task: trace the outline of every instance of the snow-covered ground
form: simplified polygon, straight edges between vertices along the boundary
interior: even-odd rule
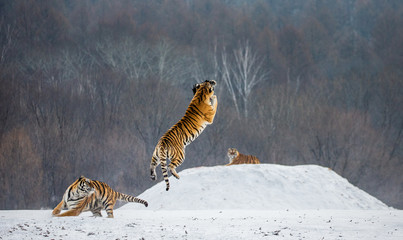
[[[164,180],[148,190],[139,196],[150,203],[149,209],[158,210],[177,210],[242,209],[269,210],[282,210],[293,209],[297,210],[318,209],[339,209],[348,210],[369,209],[376,210],[387,209],[387,206],[380,201],[349,183],[348,181],[329,169],[315,165],[287,166],[268,164],[258,165],[241,165],[206,167],[187,169],[179,173],[180,180],[170,177],[170,190],[166,192]],[[143,205],[131,204],[123,207],[125,209],[142,209]]]
[[[34,210],[0,211],[0,239],[403,239],[403,211],[389,208],[381,202],[363,191],[353,186],[329,169],[311,165],[291,167],[267,164],[251,165],[204,167],[189,169],[179,172],[180,181],[170,177],[171,187],[170,191],[166,192],[164,182],[160,182],[139,196],[149,202],[149,209],[137,203],[130,203],[114,211],[115,219],[93,218],[89,212],[76,217],[60,218],[51,217],[51,210]]]

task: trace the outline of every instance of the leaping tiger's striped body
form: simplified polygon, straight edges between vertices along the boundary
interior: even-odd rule
[[[185,160],[185,147],[199,136],[208,124],[212,124],[216,113],[217,105],[217,99],[214,93],[214,87],[216,83],[214,80],[207,80],[200,84],[196,84],[193,88],[194,96],[184,116],[161,137],[154,150],[150,166],[151,178],[152,180],[156,180],[157,175],[155,169],[160,163],[165,183],[166,181],[166,190],[168,191],[170,186],[169,184],[167,168],[167,159],[170,159],[171,161],[168,167],[172,174],[179,179],[179,176],[175,169]]]
[[[62,200],[54,209],[52,213],[53,215],[58,217],[67,216],[78,216],[81,212],[90,211],[92,212],[94,216],[102,216],[101,211],[102,209],[106,210],[108,217],[113,219],[113,208],[117,200],[120,200],[128,202],[135,202],[144,204],[147,208],[148,204],[147,201],[128,195],[114,191],[110,186],[103,182],[87,179],[89,178],[81,177],[68,187],[63,196]],[[61,214],[60,213],[63,208],[67,208],[69,210]]]
[[[260,163],[259,159],[255,156],[251,155],[246,155],[239,153],[237,149],[233,148],[229,148],[227,154],[229,159],[229,163],[226,166],[238,164],[260,164]]]

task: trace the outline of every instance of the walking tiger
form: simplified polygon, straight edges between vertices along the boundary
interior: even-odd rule
[[[117,200],[120,200],[128,202],[135,202],[143,204],[147,207],[148,205],[147,201],[128,195],[114,191],[110,186],[103,182],[89,179],[82,176],[67,188],[60,203],[55,207],[52,213],[53,215],[58,217],[69,216],[77,216],[82,213],[80,212],[91,211],[94,216],[102,216],[101,210],[105,209],[109,218],[113,218],[113,208]],[[61,214],[60,213],[63,208],[67,208],[69,210]]]

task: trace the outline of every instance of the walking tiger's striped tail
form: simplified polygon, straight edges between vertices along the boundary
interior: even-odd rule
[[[142,199],[132,196],[122,193],[117,192],[117,199],[120,200],[128,202],[133,202],[140,203],[146,206],[147,208],[148,206],[148,202]]]

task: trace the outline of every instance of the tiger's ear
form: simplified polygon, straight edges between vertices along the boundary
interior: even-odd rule
[[[200,86],[199,84],[194,84],[192,89],[193,93],[194,94],[195,94],[197,90]]]
[[[91,179],[84,177],[86,176],[81,175],[81,178],[80,176],[79,180],[84,179],[85,179],[86,182],[90,183],[91,181]]]
[[[214,80],[208,80],[204,81],[207,82],[214,86],[216,85],[216,81]]]

